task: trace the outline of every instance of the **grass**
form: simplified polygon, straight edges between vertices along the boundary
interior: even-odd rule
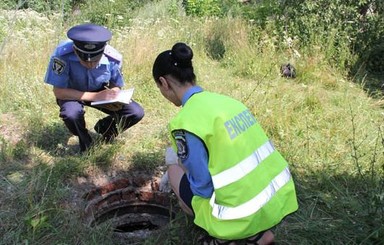
[[[140,123],[120,136],[115,145],[101,145],[99,150],[87,156],[76,155],[76,139],[71,137],[58,116],[58,111],[50,86],[44,84],[43,80],[50,53],[61,39],[65,38],[65,31],[72,23],[62,21],[60,15],[47,18],[30,11],[18,12],[1,12],[2,33],[5,33],[0,50],[0,79],[2,83],[0,91],[0,150],[0,226],[1,244],[117,244],[108,223],[93,228],[83,224],[81,218],[82,207],[81,196],[87,189],[136,170],[157,174],[160,167],[164,165],[163,154],[168,142],[166,126],[168,121],[179,110],[162,97],[151,78],[152,63],[159,52],[170,48],[177,41],[187,42],[195,50],[194,63],[199,85],[208,90],[223,93],[243,101],[256,116],[276,146],[289,161],[296,185],[300,208],[275,229],[278,244],[380,244],[384,238],[384,177],[383,173],[384,153],[384,116],[382,97],[376,93],[372,98],[363,85],[378,82],[365,76],[361,81],[347,76],[347,72],[335,69],[325,62],[327,47],[316,47],[304,50],[285,45],[277,46],[270,34],[261,30],[252,36],[252,28],[243,21],[229,18],[219,19],[214,18],[198,19],[185,16],[177,1],[166,0],[146,5],[135,12],[130,26],[113,30],[111,44],[124,55],[123,70],[127,85],[135,87],[135,99],[144,106],[146,115]],[[191,220],[180,213],[174,222],[162,232],[146,240],[144,244],[195,244],[198,231]],[[279,73],[279,65],[290,61],[298,71],[297,79],[283,79]],[[90,130],[102,114],[89,108],[86,119]]]

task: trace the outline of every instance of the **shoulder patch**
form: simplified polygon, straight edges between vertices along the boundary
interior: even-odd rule
[[[53,58],[52,66],[52,70],[58,75],[62,74],[64,71],[66,66],[66,62],[56,57]]]
[[[119,53],[116,49],[111,46],[107,44],[104,50],[104,54],[110,58],[111,58],[118,62],[119,63],[123,62],[122,61],[122,57],[123,58],[121,53]]]
[[[188,157],[188,153],[189,153],[187,144],[186,140],[185,131],[181,130],[177,130],[172,133],[174,138],[175,138],[177,149],[177,154],[180,159],[185,159]]]

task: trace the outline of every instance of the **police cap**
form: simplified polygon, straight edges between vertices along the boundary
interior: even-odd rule
[[[103,53],[105,47],[107,42],[111,39],[112,33],[107,29],[105,27],[89,23],[85,24],[78,25],[73,27],[68,30],[67,35],[69,39],[73,40],[75,49],[82,60],[90,61],[92,57],[98,56]]]

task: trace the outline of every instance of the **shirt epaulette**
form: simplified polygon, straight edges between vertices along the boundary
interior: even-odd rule
[[[122,58],[123,58],[121,53],[119,53],[116,49],[111,46],[107,44],[104,50],[104,54],[110,58],[111,58],[117,62],[117,63],[121,64],[122,62]]]
[[[73,42],[71,40],[67,40],[62,42],[57,46],[55,53],[55,56],[61,56],[74,52],[73,47]]]

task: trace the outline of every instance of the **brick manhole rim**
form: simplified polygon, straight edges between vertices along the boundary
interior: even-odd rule
[[[95,226],[106,222],[110,222],[115,236],[126,238],[145,239],[153,233],[167,226],[170,221],[175,217],[178,209],[175,205],[175,197],[169,193],[159,192],[159,177],[146,178],[141,175],[137,175],[133,178],[121,178],[113,181],[107,184],[96,188],[84,194],[83,198],[86,202],[83,216],[86,223],[91,226]]]

